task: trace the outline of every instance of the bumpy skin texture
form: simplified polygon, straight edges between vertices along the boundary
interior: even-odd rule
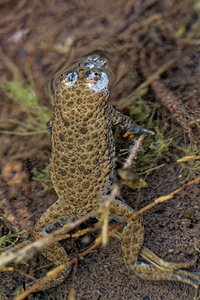
[[[115,165],[115,150],[112,132],[112,123],[122,124],[125,129],[143,134],[151,132],[136,125],[132,119],[115,110],[109,103],[108,78],[106,72],[106,60],[102,60],[97,56],[90,56],[79,61],[69,69],[58,73],[55,77],[53,83],[55,94],[55,106],[54,115],[51,123],[52,127],[52,150],[50,164],[50,172],[53,185],[59,198],[42,216],[36,225],[33,234],[35,240],[43,235],[48,228],[59,222],[66,222],[86,214],[92,210],[97,209],[111,189],[113,173]],[[179,269],[183,267],[187,267],[192,264],[170,264],[163,261],[149,250],[143,247],[143,228],[141,219],[137,218],[126,225],[121,235],[121,246],[124,263],[137,275],[143,278],[155,280],[163,279],[170,280],[178,280],[192,284],[196,288],[199,283],[199,278],[193,278],[191,273]],[[59,244],[55,243],[42,249],[42,254],[58,266],[68,261],[67,253]],[[114,219],[122,221],[133,214],[133,209],[115,198],[111,204],[110,213]],[[69,267],[51,281],[41,287],[42,290],[51,287],[63,281],[70,271]],[[155,265],[136,263],[139,253],[150,262]],[[158,269],[155,264],[163,266]]]

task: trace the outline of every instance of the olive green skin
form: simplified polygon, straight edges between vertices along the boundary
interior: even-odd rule
[[[53,185],[59,198],[41,217],[34,228],[33,237],[37,239],[56,229],[57,224],[61,225],[78,218],[100,207],[111,189],[113,181],[113,174],[115,166],[115,149],[112,131],[112,123],[121,124],[126,130],[142,134],[152,134],[152,132],[138,126],[133,120],[114,109],[109,102],[109,94],[108,79],[106,71],[106,61],[101,59],[97,56],[92,56],[84,58],[68,69],[57,73],[52,84],[55,95],[55,103],[54,114],[51,122],[52,130],[52,147],[50,163],[50,172]],[[200,282],[199,274],[180,270],[193,264],[193,262],[175,264],[165,262],[149,250],[143,246],[143,227],[141,218],[138,217],[127,223],[121,234],[121,251],[124,262],[128,268],[141,278],[152,280],[176,280],[190,284],[197,290]],[[41,285],[36,290],[43,290],[55,286],[63,281],[68,275],[71,269],[67,265],[69,258],[63,247],[58,243],[53,243],[42,248],[41,253],[57,266],[65,265],[64,270],[56,275],[52,280],[42,284],[40,278],[37,282]],[[117,221],[124,221],[134,213],[133,209],[117,199],[112,199],[110,206],[110,216]],[[138,255],[142,256],[148,263],[137,262]]]
[[[113,140],[112,129],[111,110],[108,104],[108,99],[109,93],[107,88],[99,92],[95,92],[86,85],[87,79],[86,72],[89,70],[83,66],[79,67],[73,69],[78,73],[79,80],[74,85],[67,87],[61,82],[57,88],[55,94],[55,107],[54,116],[52,122],[52,148],[50,164],[50,172],[53,185],[60,199],[66,201],[78,210],[87,207],[87,211],[94,208],[98,203],[102,195],[108,192],[110,185],[110,178],[113,175],[115,151]],[[96,68],[96,72],[103,72],[101,71]]]

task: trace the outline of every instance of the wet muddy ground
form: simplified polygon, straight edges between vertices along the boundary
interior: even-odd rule
[[[141,173],[145,170],[156,168],[144,176],[148,186],[140,190],[131,190],[126,187],[122,187],[122,195],[130,206],[140,208],[152,202],[155,198],[169,193],[197,177],[200,169],[198,160],[180,165],[176,160],[186,155],[199,155],[199,146],[200,132],[199,128],[200,96],[200,38],[199,34],[200,22],[200,2],[187,0],[182,1],[168,0],[119,0],[95,1],[89,0],[55,1],[1,0],[0,5],[0,72],[1,76],[0,107],[0,215],[7,219],[18,230],[26,230],[30,233],[34,225],[43,212],[58,198],[52,188],[44,193],[42,184],[34,179],[34,169],[42,171],[48,163],[51,147],[48,133],[22,136],[7,133],[20,131],[20,124],[8,122],[3,119],[16,119],[23,122],[28,118],[21,106],[5,93],[5,83],[17,79],[26,84],[32,83],[37,94],[39,103],[52,110],[48,87],[49,80],[58,69],[68,65],[81,56],[99,50],[109,59],[111,89],[110,102],[123,112],[132,116],[140,124],[156,132],[154,137],[149,138],[138,158],[137,172]],[[98,247],[79,262],[75,282],[76,299],[139,299],[148,300],[193,299],[195,289],[183,283],[161,281],[156,282],[139,279],[129,272],[124,265],[120,253],[120,245],[117,239],[111,238],[107,247]],[[200,191],[198,184],[184,190],[171,200],[154,208],[144,214],[145,238],[144,244],[165,260],[179,262],[193,259],[198,253],[193,244],[200,239],[199,228],[200,211],[199,207]],[[0,287],[2,299],[12,299],[15,288],[23,283],[25,278],[16,273],[1,273]],[[29,299],[66,299],[72,285],[72,274],[62,284],[55,288],[29,296]],[[31,260],[31,266],[21,267],[23,271],[38,277],[45,273],[50,265],[42,256],[38,255]],[[134,141],[130,138],[124,139],[123,134],[117,132],[117,148],[126,149]],[[200,271],[198,259],[191,271]],[[72,247],[79,248],[70,241]],[[140,86],[146,81],[145,87]],[[153,74],[157,75],[152,79]]]

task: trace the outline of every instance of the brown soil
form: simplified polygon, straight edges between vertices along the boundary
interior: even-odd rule
[[[199,1],[149,0],[108,0],[104,1],[82,0],[16,1],[0,0],[1,13],[0,26],[0,65],[1,81],[12,78],[13,65],[17,68],[26,83],[27,79],[26,67],[30,68],[40,103],[51,108],[47,87],[49,79],[60,66],[68,65],[75,59],[98,49],[105,51],[112,71],[111,99],[112,105],[117,105],[118,101],[128,95],[146,79],[142,67],[141,54],[143,53],[149,62],[153,74],[164,63],[173,58],[177,62],[161,76],[161,80],[187,108],[191,115],[199,111],[200,90],[199,86],[200,58],[198,29],[199,19]],[[41,215],[57,197],[53,190],[41,194],[42,186],[33,180],[33,167],[40,171],[47,164],[50,151],[50,138],[47,134],[22,137],[1,134],[0,155],[0,214],[18,229],[26,229],[29,233]],[[99,247],[79,262],[75,281],[76,299],[139,299],[148,300],[192,299],[194,294],[193,288],[185,284],[173,282],[161,282],[145,281],[137,278],[127,270],[122,261],[118,239],[112,238],[106,248]],[[182,192],[167,203],[158,206],[144,214],[145,236],[144,244],[161,257],[168,261],[188,261],[198,254],[194,247],[194,239],[200,239],[199,228],[199,186],[196,185]],[[175,160],[184,154],[172,147],[172,154],[165,165],[147,177],[148,188],[142,189],[138,208],[143,207],[157,197],[167,194],[182,185],[183,175]],[[155,109],[153,118],[165,119],[169,126],[180,126],[169,113],[168,109],[162,105],[153,87],[143,98]],[[60,286],[29,296],[29,299],[66,299],[72,284],[72,274]],[[2,273],[0,283],[0,299],[3,294],[10,299],[15,288],[24,282],[24,277],[14,273]],[[20,110],[20,106],[7,98],[4,93],[0,91],[0,117],[24,120],[24,115]],[[39,255],[31,261],[31,267],[22,267],[23,271],[39,277],[48,270],[42,266],[49,264]],[[132,208],[139,193],[123,188],[122,194]],[[187,129],[182,129],[179,146],[190,146],[191,141],[187,134]],[[199,130],[195,126],[193,133],[198,144]],[[7,130],[17,130],[17,126],[9,125],[3,127]],[[67,44],[62,53],[54,46]],[[192,271],[200,271],[199,260]],[[122,112],[129,113],[128,107]],[[9,172],[7,176],[2,172]],[[179,30],[183,30],[182,36]]]

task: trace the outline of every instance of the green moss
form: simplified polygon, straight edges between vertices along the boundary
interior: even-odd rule
[[[185,33],[186,31],[185,27],[180,27],[175,33],[175,37],[178,38],[182,37]]]
[[[179,171],[184,181],[187,181],[195,179],[200,173],[200,159],[196,160],[195,160],[192,159],[187,161],[178,163],[178,165],[180,169]],[[182,146],[184,147],[179,147],[180,152],[181,150],[182,156],[199,156],[200,154],[200,150],[193,152],[190,146]],[[176,158],[179,159],[182,157],[180,156]]]
[[[33,169],[33,173],[34,175],[33,179],[36,181],[40,182],[43,188],[42,193],[46,193],[45,192],[52,189],[52,185],[49,172],[49,164],[40,172],[39,172],[35,169]]]
[[[144,150],[141,154],[140,152],[136,161],[136,168],[138,172],[144,172],[144,171],[149,169],[153,169],[159,165],[170,161],[172,155],[170,147],[171,148],[173,144],[173,137],[166,137],[160,132],[158,128],[156,128],[155,132],[155,136],[153,140],[147,137],[143,144]]]
[[[134,106],[131,106],[130,112],[130,116],[133,117],[134,120],[137,120],[137,122],[144,122],[150,118],[151,112],[151,108],[146,101],[141,98],[140,99],[139,98]]]
[[[8,123],[16,124],[19,130],[14,131],[4,130],[0,130],[0,133],[6,134],[21,135],[30,135],[34,134],[47,133],[47,123],[51,117],[51,111],[45,106],[39,104],[37,94],[33,83],[29,77],[29,84],[25,84],[18,79],[17,76],[13,76],[13,80],[9,81],[4,81],[1,85],[2,89],[9,98],[20,105],[21,109],[25,114],[25,121],[21,121],[14,119],[1,119],[0,122],[5,124]]]
[[[0,217],[0,252],[7,250],[7,249],[12,247],[16,245],[20,238],[23,238],[24,232],[14,232],[8,225],[5,221],[3,217]]]

